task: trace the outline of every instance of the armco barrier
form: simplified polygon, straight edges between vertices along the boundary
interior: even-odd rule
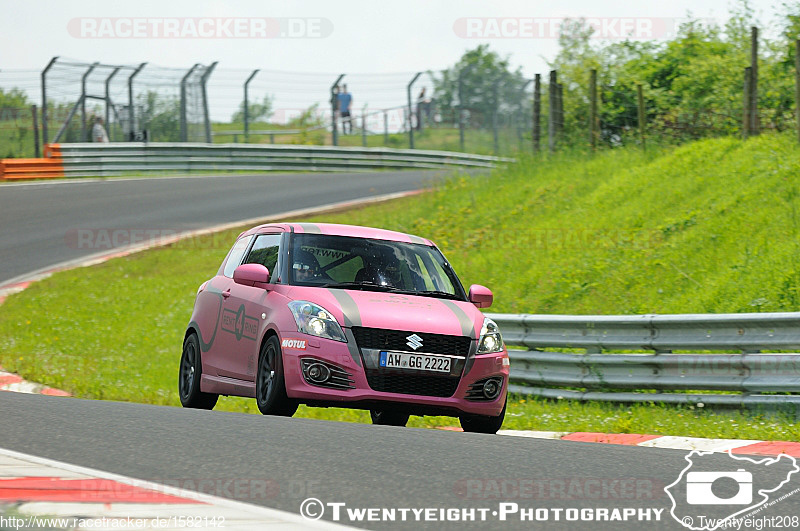
[[[314,171],[365,171],[385,169],[437,169],[457,167],[474,168],[491,168],[499,164],[513,162],[513,159],[453,152],[397,149],[292,145],[177,143],[77,143],[73,144],[54,144],[47,146],[46,153],[53,154],[49,162],[61,165],[64,176],[110,176],[129,173],[176,171],[189,173],[200,171],[269,171],[273,170]]]
[[[800,332],[800,313],[758,313],[754,314],[710,314],[611,316],[525,315],[488,314],[499,326],[507,345],[530,350],[510,350],[512,391],[549,398],[622,402],[654,402],[738,406],[800,406]]]

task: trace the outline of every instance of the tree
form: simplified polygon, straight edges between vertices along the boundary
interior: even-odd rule
[[[466,52],[454,66],[441,72],[438,76],[430,72],[434,80],[435,94],[438,109],[446,119],[457,120],[459,104],[470,113],[472,121],[478,120],[483,125],[488,125],[491,116],[495,109],[501,112],[515,112],[523,99],[522,89],[525,82],[520,68],[511,71],[508,58],[501,58],[496,52],[490,51],[488,45],[484,44]],[[458,78],[463,71],[462,92],[465,101],[459,102]]]
[[[273,101],[270,95],[265,95],[261,103],[249,103],[248,108],[248,121],[251,123],[261,120],[266,121],[271,117]],[[244,123],[244,109],[245,104],[243,100],[239,105],[239,109],[232,115],[231,121],[235,123]]]
[[[138,105],[141,110],[141,123],[144,124],[143,128],[149,131],[150,139],[154,141],[167,142],[175,142],[180,141],[180,101],[174,97],[164,97],[153,91],[138,95]]]

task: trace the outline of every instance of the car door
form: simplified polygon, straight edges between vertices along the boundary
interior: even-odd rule
[[[226,306],[226,300],[231,296],[231,289],[234,284],[233,279],[233,272],[241,263],[253,239],[252,234],[238,239],[227,256],[219,273],[207,284],[205,290],[198,295],[198,303],[202,304],[203,320],[214,319],[213,334],[207,334],[203,328],[210,328],[203,324],[199,324],[203,337],[203,342],[201,346],[203,354],[203,370],[205,374],[215,376],[219,375],[228,351],[232,348],[231,334],[235,332],[235,323],[231,323],[229,314],[225,312]]]
[[[254,381],[258,360],[262,324],[269,312],[268,302],[270,291],[263,288],[243,285],[231,281],[228,295],[223,302],[221,323],[225,334],[225,354],[220,358],[219,375],[241,380]],[[270,272],[271,280],[277,264],[282,233],[265,233],[256,236],[241,264],[256,263],[264,265]]]

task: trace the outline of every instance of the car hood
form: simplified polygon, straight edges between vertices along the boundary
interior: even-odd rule
[[[287,295],[293,300],[304,300],[318,304],[333,314],[339,323],[347,327],[356,326],[449,335],[468,336],[474,339],[478,337],[483,324],[484,316],[472,303],[431,297],[368,291],[335,289],[294,286]]]

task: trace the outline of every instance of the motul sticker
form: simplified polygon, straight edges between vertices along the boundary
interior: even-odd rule
[[[306,350],[306,340],[294,339],[283,339],[281,345],[283,347],[296,349],[301,350]]]

